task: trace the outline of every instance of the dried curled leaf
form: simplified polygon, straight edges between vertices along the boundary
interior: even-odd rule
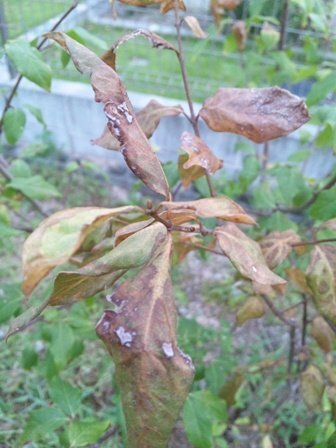
[[[128,206],[112,209],[92,207],[75,208],[61,211],[54,214],[43,221],[27,239],[24,244],[22,257],[24,278],[22,287],[25,294],[30,294],[37,284],[55,267],[68,261],[79,248],[89,233],[100,226],[106,221],[116,216],[141,210],[138,207]]]
[[[194,181],[204,176],[205,175],[205,171],[202,167],[198,165],[194,165],[190,168],[185,170],[184,166],[188,159],[189,158],[187,154],[182,154],[179,156],[178,163],[178,168],[180,177],[184,188],[186,188]]]
[[[242,275],[262,285],[272,285],[285,284],[286,282],[282,278],[270,271],[263,256],[260,246],[241,231],[236,225],[229,223],[222,227],[218,227],[214,233],[223,252]]]
[[[185,19],[184,20],[189,27],[193,33],[197,38],[204,39],[207,37],[207,33],[205,33],[200,24],[197,18],[193,16],[187,16],[183,18]]]
[[[336,332],[336,246],[330,245],[322,245],[318,246],[315,246],[311,255],[311,260],[307,272],[307,278],[308,284],[312,291],[313,295],[313,299],[316,307],[319,312],[332,327]]]
[[[282,263],[288,256],[292,250],[292,245],[301,241],[300,237],[292,230],[288,230],[283,232],[272,232],[260,241],[259,243],[268,266],[272,269]]]
[[[312,292],[308,285],[306,276],[304,272],[299,269],[294,267],[291,267],[285,270],[288,279],[289,279],[291,283],[295,285],[299,291],[310,295],[312,294]]]
[[[63,47],[70,55],[77,69],[83,73],[88,73],[91,77],[92,86],[95,92],[95,98],[97,102],[102,102],[105,106],[104,110],[108,123],[108,127],[113,136],[118,140],[121,146],[121,151],[127,164],[134,174],[146,184],[152,190],[164,196],[168,199],[170,196],[168,184],[161,165],[157,157],[154,153],[146,137],[140,127],[137,121],[131,104],[125,89],[117,73],[108,65],[92,52],[65,34],[57,32],[47,33],[46,37],[53,39]]]
[[[128,447],[166,448],[172,430],[192,383],[194,371],[191,359],[178,348],[176,336],[176,312],[169,272],[172,242],[171,235],[167,234],[166,240],[162,243],[161,250],[139,273],[136,277],[128,280],[118,288],[111,298],[112,303],[119,307],[118,312],[106,311],[97,325],[97,334],[102,339],[113,358],[116,365],[116,378],[121,391],[123,407],[128,431]]]
[[[223,165],[223,161],[217,158],[206,144],[198,137],[188,132],[184,132],[181,137],[181,148],[188,153],[189,156],[188,161],[184,162],[183,169],[187,170],[194,166],[201,166],[204,170],[210,174],[213,174],[220,169]]]
[[[265,313],[265,306],[263,300],[258,297],[249,297],[244,304],[238,311],[236,315],[236,325],[241,326],[247,321],[254,319],[261,318]]]
[[[336,218],[329,220],[323,223],[319,228],[322,229],[335,230],[336,232]]]
[[[230,132],[244,136],[257,143],[262,143],[283,136],[287,135],[300,127],[309,120],[309,116],[307,108],[303,100],[287,91],[278,87],[271,88],[251,89],[227,88],[222,88],[218,90],[214,96],[207,99],[199,113],[211,130],[219,132]]]
[[[161,4],[161,13],[165,14],[167,12],[174,8],[175,0],[120,0],[121,2],[122,3],[134,6],[137,6],[144,7],[156,4]],[[184,3],[183,0],[177,0],[177,4],[180,10],[186,11],[186,8]]]
[[[176,3],[178,8],[183,11],[186,11],[187,8],[186,7],[183,0],[162,0],[162,1],[161,9],[160,10],[162,14],[164,14],[175,8],[175,1]]]
[[[241,20],[239,20],[234,23],[232,27],[232,33],[236,40],[239,50],[244,50],[246,45],[247,37],[247,30],[245,22]]]
[[[328,353],[332,351],[332,345],[335,338],[335,334],[331,329],[328,323],[322,317],[318,316],[312,321],[311,333],[313,337],[324,352]]]
[[[116,232],[115,237],[115,244],[116,246],[124,240],[133,234],[147,227],[154,222],[154,217],[149,219],[132,223],[121,228]]]
[[[174,106],[165,106],[161,104],[155,100],[151,100],[145,107],[137,113],[137,117],[138,121],[146,136],[149,138],[153,135],[160,122],[161,118],[169,116],[177,116],[183,113],[182,107],[178,105]]]
[[[320,370],[314,365],[310,365],[301,375],[300,379],[301,385],[301,392],[303,399],[305,403],[308,408],[315,411],[319,409],[321,405],[322,396],[324,391],[325,386],[324,382],[323,377]]]
[[[184,112],[181,106],[164,106],[155,100],[151,100],[145,107],[136,114],[136,117],[141,128],[145,134],[147,138],[151,138],[159,124],[161,119],[166,116],[176,116]],[[113,136],[106,126],[102,135],[97,139],[92,141],[92,143],[107,149],[116,150],[120,150],[120,144],[118,140]]]
[[[222,220],[248,224],[256,224],[253,218],[247,214],[241,206],[227,197],[223,197],[202,199],[194,201],[180,202],[162,202],[160,208],[164,208],[173,211],[185,211],[186,214],[201,218],[217,218]]]

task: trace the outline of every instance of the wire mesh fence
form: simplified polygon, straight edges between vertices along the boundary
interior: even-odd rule
[[[268,52],[258,51],[258,39],[264,23],[268,21],[272,29],[281,32],[281,23],[285,1],[244,0],[235,11],[230,12],[223,16],[220,31],[215,26],[210,1],[186,0],[188,13],[197,17],[209,37],[204,40],[195,39],[190,30],[185,28],[185,48],[189,78],[194,99],[201,101],[219,87],[225,85],[237,86],[278,84],[285,85],[299,94],[305,95],[310,84],[306,82],[292,87],[293,74],[299,70],[305,70],[306,56],[303,52],[304,48],[310,47],[319,53],[321,62],[326,66],[330,61],[334,62],[334,49],[336,45],[336,35],[333,31],[335,0],[325,0],[323,8],[318,19],[311,13],[305,24],[296,7],[292,6],[287,23],[285,36],[288,52]],[[73,22],[73,26],[80,26],[102,40],[108,47],[123,34],[140,27],[156,32],[173,42],[176,42],[173,14],[160,15],[158,7],[138,8],[115,2],[114,6],[107,0],[81,0],[81,4],[87,7],[85,15],[77,14]],[[118,70],[130,90],[179,98],[183,97],[182,81],[177,60],[172,52],[151,50],[144,38],[127,42],[118,52]],[[64,12],[71,4],[73,0],[0,0],[0,26],[2,41],[22,35],[33,29],[39,32],[47,31],[47,24],[50,19]],[[247,45],[250,52],[232,51],[232,24],[238,20],[248,21],[252,16],[256,19],[249,26],[250,38]],[[69,64],[65,67],[56,49],[52,48],[46,52],[46,57],[52,66],[55,76],[64,79],[85,81]]]

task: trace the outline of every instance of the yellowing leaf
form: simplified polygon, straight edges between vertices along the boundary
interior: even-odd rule
[[[268,266],[272,269],[282,263],[288,256],[291,253],[292,249],[291,243],[292,245],[301,241],[300,237],[292,230],[288,230],[283,232],[272,232],[264,238],[259,242],[264,256]]]
[[[119,307],[119,312],[106,311],[97,325],[97,334],[102,339],[116,363],[116,378],[121,392],[128,433],[128,446],[139,446],[149,448],[165,448],[176,420],[178,417],[193,379],[193,368],[191,359],[178,348],[176,337],[176,313],[169,273],[172,243],[171,234],[167,234],[159,252],[134,278],[128,280],[118,288],[111,298],[112,302]]]
[[[185,170],[184,166],[188,159],[189,158],[187,154],[184,154],[179,156],[178,163],[178,167],[179,173],[183,186],[186,188],[195,180],[199,179],[205,175],[205,171],[202,167],[198,165],[194,165],[190,168]]]
[[[303,100],[287,91],[278,87],[271,88],[251,89],[227,88],[222,88],[218,90],[214,96],[207,99],[199,113],[211,130],[219,132],[230,132],[244,136],[257,143],[262,143],[283,136],[287,135],[300,127],[309,120],[309,116],[307,108]]]
[[[80,72],[90,74],[92,86],[95,92],[95,98],[97,102],[102,102],[105,106],[104,110],[108,123],[108,128],[112,134],[121,145],[121,151],[128,166],[136,176],[140,179],[151,189],[169,199],[170,195],[167,181],[160,163],[138,123],[131,104],[125,89],[117,73],[108,65],[92,52],[65,34],[57,32],[47,33],[46,36],[56,41],[69,53],[76,67]]]
[[[62,272],[57,275],[54,285],[54,289],[50,299],[50,305],[57,305],[71,301],[85,298],[102,290],[107,286],[111,286],[115,281],[129,269],[140,267],[149,262],[156,253],[158,249],[167,236],[167,229],[162,223],[155,223],[152,225],[142,229],[130,236],[109,252],[103,256],[86,265],[77,271],[66,272]],[[111,276],[111,272],[116,274]]]
[[[321,404],[322,397],[325,387],[323,377],[319,369],[315,365],[310,365],[301,375],[300,379],[301,383],[301,393],[304,401],[308,408],[314,411],[316,411],[320,408]]]
[[[195,36],[201,39],[205,39],[207,37],[207,33],[205,33],[200,24],[197,18],[193,16],[188,16],[184,17],[184,20],[189,27],[192,31]]]
[[[313,337],[324,352],[328,353],[332,351],[332,346],[335,335],[326,321],[322,317],[318,316],[312,322],[311,332]]]
[[[80,271],[68,272],[58,274],[55,280],[52,294],[49,299],[48,305],[55,306],[67,304],[93,296],[107,288],[110,288],[120,277],[126,273],[126,269],[122,271],[118,271],[103,275],[97,276],[81,274]]]
[[[260,246],[246,235],[235,225],[230,223],[222,227],[218,227],[215,232],[216,237],[223,252],[242,275],[262,285],[274,285],[287,283],[282,278],[270,271],[263,256]]]
[[[243,305],[238,311],[236,315],[236,324],[241,327],[245,322],[250,320],[259,318],[265,315],[265,306],[263,300],[258,297],[249,297]]]
[[[213,174],[220,169],[223,165],[223,161],[217,158],[206,144],[198,137],[188,132],[184,132],[181,137],[181,148],[188,153],[189,157],[187,161],[184,163],[183,167],[186,171],[193,166],[201,166],[204,170],[210,174]]]
[[[112,209],[93,207],[86,207],[69,209],[58,212],[44,220],[37,228],[27,239],[24,244],[22,257],[24,278],[23,285],[23,290],[25,294],[30,294],[37,284],[55,267],[68,261],[71,257],[79,248],[88,234],[112,217],[140,210],[138,207],[130,206],[117,208]]]
[[[202,218],[216,218],[228,221],[249,224],[255,224],[254,219],[247,214],[240,205],[228,198],[223,196],[223,197],[203,199],[194,201],[180,202],[162,202],[160,209],[163,208],[173,211],[185,211],[187,215],[193,214],[197,217]]]
[[[315,305],[320,314],[333,326],[334,332],[336,325],[336,246],[330,245],[316,245],[313,250],[310,263],[307,272],[307,276],[308,284],[312,291]]]

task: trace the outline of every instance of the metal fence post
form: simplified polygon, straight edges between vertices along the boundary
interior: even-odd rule
[[[3,47],[9,38],[8,25],[6,18],[6,17],[3,0],[0,0],[0,30],[1,40],[1,44]],[[16,77],[17,73],[17,72],[12,64],[6,56],[6,61],[9,74],[11,78],[12,78]]]

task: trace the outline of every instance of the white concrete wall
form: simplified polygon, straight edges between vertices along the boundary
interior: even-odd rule
[[[91,145],[90,141],[99,136],[104,127],[105,119],[102,109],[102,105],[95,103],[91,87],[87,84],[53,80],[52,93],[45,92],[28,81],[24,81],[13,104],[20,107],[26,104],[33,104],[41,109],[47,125],[54,135],[56,143],[71,157],[99,158],[104,159],[113,164],[124,164],[121,154]],[[180,136],[184,130],[190,129],[190,125],[184,116],[164,118],[150,141],[159,148],[158,155],[161,161],[177,160]],[[226,169],[233,173],[241,169],[242,160],[246,153],[235,152],[235,144],[240,137],[232,134],[215,133],[209,130],[204,123],[201,123],[202,137],[220,158],[224,159]],[[300,149],[304,149],[299,142],[299,132],[297,131],[289,137],[273,141],[270,145],[270,161],[286,161],[289,155]],[[331,153],[325,150],[320,150],[305,164],[303,168],[306,175],[313,177],[323,177],[329,172],[331,160]],[[42,128],[33,117],[28,116],[28,123],[21,143],[31,143]],[[136,110],[143,108],[154,96],[130,92],[130,98]],[[187,104],[180,101],[164,98],[154,97],[163,104],[181,104],[187,110]],[[8,81],[0,80],[0,87],[8,85]],[[263,150],[262,145],[258,145],[259,151]],[[200,109],[200,105],[196,105],[196,110]],[[306,125],[310,129],[315,129]]]

